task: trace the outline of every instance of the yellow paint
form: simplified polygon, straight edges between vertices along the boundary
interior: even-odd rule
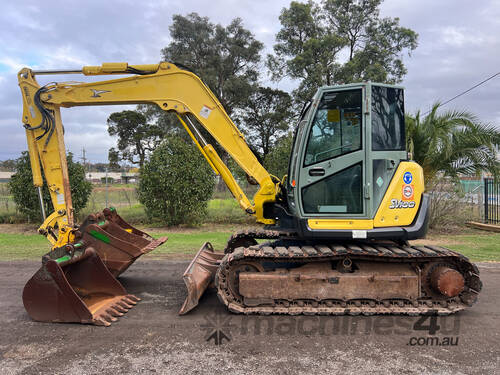
[[[268,202],[274,202],[278,186],[278,180],[272,176],[264,169],[246,143],[243,135],[229,117],[216,97],[204,83],[193,73],[166,62],[158,64],[140,65],[130,66],[126,63],[105,63],[100,66],[87,66],[82,68],[83,75],[102,75],[132,73],[138,70],[149,74],[135,75],[124,78],[87,83],[64,82],[48,84],[49,91],[41,94],[40,98],[45,108],[52,111],[54,118],[54,134],[46,145],[46,134],[38,141],[34,138],[44,134],[42,129],[27,132],[27,137],[35,187],[42,185],[41,171],[43,170],[51,195],[54,212],[41,228],[49,229],[56,226],[65,230],[59,230],[58,239],[51,241],[54,246],[69,242],[70,234],[74,228],[73,219],[73,210],[70,192],[60,111],[61,107],[152,103],[167,111],[171,111],[176,113],[198,148],[215,172],[219,173],[241,206],[246,212],[254,214],[258,222],[272,224],[276,220],[263,218],[263,205]],[[246,197],[229,170],[216,153],[211,145],[201,145],[181,118],[185,114],[191,114],[215,139],[247,174],[255,179],[261,187],[253,197],[254,204]],[[42,119],[41,113],[34,103],[34,97],[40,87],[30,69],[24,68],[17,74],[23,98],[23,123],[35,127],[39,125]]]
[[[373,229],[373,220],[369,219],[308,219],[308,225],[311,229],[324,230],[339,230],[343,229],[352,230],[364,230]]]
[[[53,124],[52,135],[47,143],[47,134],[38,140],[36,138],[43,135],[44,129],[26,130],[27,140],[34,185],[40,188],[43,184],[42,171],[47,182],[54,210],[39,228],[42,233],[55,232],[57,239],[47,234],[48,239],[55,248],[68,242],[73,226],[73,210],[70,191],[62,124],[60,117],[60,107],[46,103],[46,108],[52,111],[53,117]],[[23,109],[22,122],[33,128],[37,127],[42,121],[41,113],[35,104],[34,97],[40,87],[29,69],[25,68],[18,73],[18,79],[22,94],[23,102]],[[59,230],[53,229],[57,227]]]
[[[374,227],[382,227],[405,226],[411,225],[417,214],[418,210],[424,190],[424,182],[423,171],[420,165],[414,162],[401,162],[396,171],[374,218]],[[410,172],[413,176],[410,185],[413,185],[413,200],[404,199],[403,192],[403,186],[408,185],[404,182],[403,177],[406,172]],[[415,202],[414,208],[398,208],[390,209],[392,199],[397,201],[401,201],[406,203]]]

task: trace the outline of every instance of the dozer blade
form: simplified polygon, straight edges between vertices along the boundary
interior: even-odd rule
[[[200,249],[187,268],[183,275],[183,279],[186,285],[188,294],[179,312],[180,315],[184,315],[198,305],[199,300],[207,288],[213,280],[221,260],[224,256],[224,254],[214,252],[212,245],[207,241]]]
[[[106,209],[101,213],[93,215],[89,215],[79,229],[76,235],[77,240],[83,240],[85,245],[94,248],[101,259],[110,272],[116,277],[123,273],[138,257],[155,249],[166,241],[168,237],[162,237],[158,239],[154,239],[147,234],[131,226],[127,223],[117,214],[115,209]]]
[[[111,274],[106,268],[93,248],[86,248],[83,254],[71,257],[67,256],[55,260],[46,258],[44,264],[26,284],[23,291],[23,301],[26,311],[33,320],[44,322],[76,322],[107,326],[116,320],[136,304],[140,299],[127,293],[123,287]]]

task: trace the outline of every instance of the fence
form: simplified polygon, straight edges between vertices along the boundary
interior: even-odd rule
[[[0,214],[5,213],[15,213],[16,211],[16,207],[8,188],[7,183],[0,183]]]
[[[500,224],[500,181],[496,181],[492,178],[484,178],[484,222],[491,224]]]
[[[107,206],[113,206],[119,208],[129,208],[139,203],[137,197],[135,185],[129,185],[125,186],[121,185],[110,185],[107,187],[103,185],[98,185],[94,186],[86,207],[83,211],[86,213],[96,212],[101,210]],[[18,212],[16,205],[6,183],[0,183],[0,217],[16,215]]]

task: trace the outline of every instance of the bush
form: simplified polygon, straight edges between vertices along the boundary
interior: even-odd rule
[[[206,161],[193,144],[187,143],[179,137],[169,137],[164,140],[160,146],[155,149],[150,158],[143,166],[140,173],[140,180],[138,188],[139,201],[144,205],[149,219],[157,218],[166,225],[191,224],[199,224],[206,214],[207,204],[212,195],[215,184],[215,177],[213,172]]]
[[[425,187],[430,196],[430,212],[429,227],[432,229],[445,230],[450,227],[463,226],[467,221],[472,219],[472,211],[467,207],[465,194],[459,183],[452,179],[443,177],[436,177]]]
[[[40,206],[37,189],[34,187],[30,161],[28,152],[25,151],[20,158],[16,159],[16,172],[11,178],[9,182],[9,188],[17,207],[21,213],[27,216],[30,220],[41,221],[42,216]],[[85,179],[85,172],[83,166],[73,161],[73,157],[72,153],[68,153],[67,160],[73,207],[75,211],[75,215],[86,206],[88,200],[92,189],[92,184]],[[44,177],[44,185],[42,189],[44,205],[48,216],[53,210],[52,204],[48,187]]]

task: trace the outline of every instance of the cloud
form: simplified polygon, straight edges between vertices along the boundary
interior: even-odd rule
[[[21,101],[16,74],[21,67],[28,66],[38,69],[78,68],[84,65],[98,65],[103,62],[124,61],[137,64],[159,62],[160,50],[169,43],[169,28],[173,15],[196,12],[226,26],[235,17],[242,18],[244,25],[254,33],[257,39],[265,43],[266,53],[271,52],[275,36],[281,27],[278,18],[282,8],[289,5],[289,0],[270,1],[256,0],[212,0],[209,7],[193,0],[145,0],[140,2],[129,0],[89,0],[84,2],[73,0],[60,1],[52,0],[19,0],[15,2],[3,2],[0,17],[0,129],[0,160],[17,157],[26,147],[21,120]],[[428,108],[437,99],[446,100],[499,70],[500,38],[498,34],[500,15],[500,3],[494,0],[485,0],[471,6],[468,1],[436,0],[385,0],[382,5],[382,16],[400,17],[400,24],[419,33],[419,45],[410,58],[404,57],[408,72],[402,84],[406,87],[406,106],[409,111]],[[92,161],[106,161],[108,148],[115,142],[106,132],[106,120],[110,113],[131,107],[99,107],[63,109],[63,118],[66,128],[66,146],[78,156],[84,146]],[[485,121],[499,123],[500,117],[497,100],[500,87],[500,76],[452,103],[445,108],[463,107],[472,111]],[[78,75],[38,77],[41,85],[55,79],[66,81],[73,80],[82,81],[101,79],[104,77],[88,78]],[[292,90],[295,82],[284,80],[277,85],[281,89]]]

